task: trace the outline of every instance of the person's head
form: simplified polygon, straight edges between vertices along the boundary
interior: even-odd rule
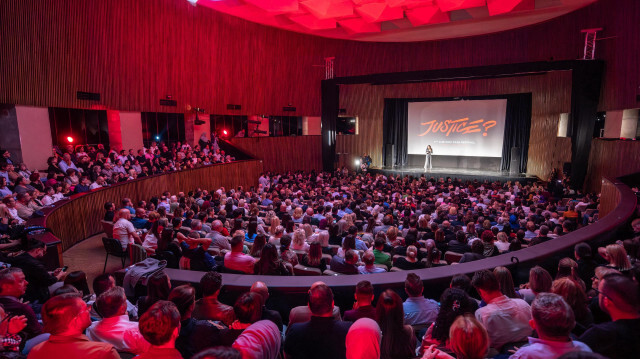
[[[262,308],[263,304],[261,295],[255,292],[250,291],[242,294],[236,301],[233,307],[236,319],[241,323],[249,324],[257,321],[261,319],[262,313]]]
[[[161,272],[157,272],[150,277],[147,284],[147,299],[153,302],[160,300],[166,300],[170,292],[171,288],[171,284],[170,279],[164,272],[160,271]]]
[[[376,314],[377,320],[383,335],[381,346],[382,353],[386,353],[389,355],[395,352],[399,349],[396,338],[402,337],[405,332],[403,329],[404,321],[404,313],[402,300],[398,294],[390,289],[388,289],[380,295],[376,305]]]
[[[472,286],[471,283],[471,279],[465,274],[457,274],[452,277],[450,284],[450,288],[455,288],[460,289],[469,294]]]
[[[638,283],[623,275],[617,274],[607,274],[600,280],[598,289],[599,293],[598,299],[600,308],[609,314],[614,321],[620,318],[639,318],[638,312],[640,309],[640,303]]]
[[[97,297],[96,302],[97,311],[104,318],[109,318],[124,315],[127,311],[127,299],[123,288],[118,286],[108,289]]]
[[[173,302],[161,300],[151,306],[139,319],[139,330],[145,340],[154,346],[161,346],[173,343],[178,338],[181,315]]]
[[[242,359],[242,354],[236,349],[231,347],[223,346],[215,346],[217,347],[208,348],[194,355],[191,359]]]
[[[495,274],[488,270],[476,271],[471,281],[472,286],[475,288],[485,302],[489,302],[489,300],[497,296],[503,295],[500,291],[500,286],[497,278]]]
[[[195,290],[189,283],[184,285],[178,286],[172,289],[168,297],[168,301],[173,302],[181,315],[181,319],[184,320],[190,318],[192,312],[195,305]]]
[[[483,359],[488,351],[489,345],[489,337],[487,331],[479,321],[472,314],[467,314],[458,317],[452,324],[449,331],[449,348],[455,353],[457,358],[464,359]]]
[[[534,300],[531,305],[532,320],[530,322],[531,327],[536,330],[541,339],[545,339],[561,341],[566,341],[570,333],[573,329],[575,325],[575,319],[574,312],[561,296],[553,293],[540,293]]]
[[[380,359],[380,348],[382,336],[382,332],[377,322],[369,318],[361,318],[354,322],[349,329],[346,338],[346,359]]]
[[[363,256],[362,259],[365,265],[365,266],[370,267],[374,265],[375,260],[375,256],[373,252],[371,251],[366,251]]]
[[[239,234],[235,234],[230,241],[232,252],[242,252],[244,244],[244,236]]]
[[[561,296],[573,310],[576,318],[580,318],[582,315],[586,315],[588,311],[587,308],[587,297],[583,288],[574,280],[568,277],[562,277],[562,278],[554,280],[551,289],[551,293],[557,294]]]
[[[4,269],[0,270],[0,295],[5,296],[9,296],[17,298],[21,297],[25,293],[28,283],[25,279],[25,276],[21,269],[16,267],[11,267]]]
[[[609,262],[610,265],[619,270],[623,271],[631,269],[631,265],[626,251],[622,245],[618,244],[611,244],[606,246],[605,251],[605,257]]]
[[[222,286],[222,278],[221,274],[215,271],[208,271],[200,280],[200,289],[201,287],[203,297],[208,297],[215,296],[217,297]]]
[[[91,324],[90,309],[77,293],[67,293],[52,297],[46,301],[41,310],[42,318],[44,325],[44,331],[53,335],[66,335],[70,336],[82,334]]]
[[[543,268],[539,266],[535,266],[530,270],[529,275],[529,286],[533,293],[537,295],[539,293],[546,292],[550,292],[553,280],[551,276],[548,271]]]
[[[515,291],[513,279],[510,271],[505,267],[500,266],[493,269],[493,273],[498,280],[501,292],[505,295],[510,298],[520,298],[516,295]]]
[[[374,289],[372,285],[369,281],[363,280],[356,284],[355,294],[355,298],[359,304],[361,306],[369,304],[373,301],[374,297]]]
[[[449,330],[451,325],[456,318],[461,315],[473,312],[474,309],[472,300],[464,290],[456,288],[448,288],[443,293],[440,299],[440,306],[433,330],[432,337],[444,343],[449,337]]]
[[[33,238],[31,237],[21,239],[21,249],[28,253],[35,258],[43,258],[46,253],[46,247],[45,243],[38,239]]]
[[[104,273],[94,278],[92,285],[93,290],[95,295],[98,296],[104,292],[108,289],[114,287],[116,284],[114,277],[108,273]]]
[[[332,290],[325,284],[321,282],[315,282],[311,287],[309,291],[309,302],[308,306],[314,316],[331,316],[333,312],[334,303]]]
[[[345,261],[347,264],[354,265],[358,263],[359,257],[358,252],[354,251],[356,250],[349,249],[351,250],[346,251],[345,256]]]
[[[69,273],[68,274],[63,281],[66,286],[68,284],[73,286],[81,292],[84,297],[90,294],[90,291],[88,286],[86,273],[82,271],[74,271]]]
[[[423,283],[421,279],[417,274],[413,273],[408,273],[405,280],[405,290],[407,294],[411,297],[417,297],[422,296],[423,290]]]
[[[261,297],[262,301],[262,305],[264,305],[268,299],[269,297],[269,293],[268,286],[263,282],[258,281],[254,283],[253,283],[250,289],[251,292],[256,293]]]

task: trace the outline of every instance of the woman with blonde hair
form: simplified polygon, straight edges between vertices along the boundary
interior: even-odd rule
[[[488,351],[489,345],[489,337],[487,331],[479,321],[471,314],[466,314],[458,316],[451,326],[449,332],[449,347],[456,356],[457,359],[484,359]],[[437,349],[435,344],[427,348],[422,358],[425,359],[453,359],[453,357]]]
[[[396,258],[393,266],[404,270],[412,270],[425,268],[425,263],[417,259],[417,255],[418,251],[416,246],[412,245],[407,247],[406,253],[406,257],[401,256]]]
[[[309,245],[306,241],[306,235],[304,230],[302,229],[298,229],[294,231],[292,241],[291,249],[293,250],[297,250],[308,251],[309,249]]]
[[[598,248],[598,251],[602,257],[608,261],[609,263],[607,267],[615,269],[623,273],[628,272],[632,267],[626,251],[622,245],[618,244],[611,244],[602,249],[602,247]]]
[[[506,233],[504,232],[499,232],[497,235],[497,241],[494,242],[494,244],[498,249],[500,253],[506,252],[509,250],[510,244],[509,239]]]
[[[397,227],[393,226],[392,226],[387,229],[386,235],[387,233],[387,238],[388,244],[389,242],[391,246],[399,246],[403,244],[399,241],[398,234],[399,232]]]
[[[302,223],[303,217],[303,212],[301,207],[296,207],[293,212],[292,221],[299,224]]]
[[[304,230],[306,239],[308,241],[310,241],[312,236],[314,233],[312,226],[308,223],[306,223],[302,225],[302,229]]]
[[[277,227],[281,226],[280,225],[280,220],[277,216],[273,216],[275,217],[271,218],[269,230],[269,234],[271,235],[275,235]]]

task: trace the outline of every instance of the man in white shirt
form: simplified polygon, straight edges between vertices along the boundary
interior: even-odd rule
[[[15,199],[11,196],[8,196],[3,198],[2,202],[5,204],[10,215],[12,220],[14,220],[19,224],[24,224],[25,222],[18,214],[17,208],[16,207],[16,203]]]
[[[123,250],[126,250],[129,244],[137,243],[142,244],[141,240],[139,236],[136,232],[135,228],[129,220],[131,218],[131,214],[129,210],[125,208],[121,208],[118,213],[118,219],[115,223],[113,229],[113,234],[114,238],[119,240],[122,246]]]
[[[74,163],[72,162],[71,157],[69,153],[65,153],[63,156],[63,160],[58,164],[59,168],[65,173],[67,173],[67,170],[71,168],[76,170],[76,171],[80,172]]]
[[[112,345],[119,351],[127,352],[137,354],[141,354],[145,352],[149,349],[150,345],[141,335],[138,327],[138,322],[131,322],[127,314],[127,301],[123,287],[113,287],[102,293],[96,301],[98,310],[104,319],[93,323],[90,327],[86,329],[86,335],[90,340],[108,343]]]
[[[99,176],[95,179],[97,180],[90,185],[90,189],[92,190],[103,187],[105,183],[105,181],[104,177],[100,176]]]
[[[475,288],[487,305],[478,309],[475,313],[476,318],[482,323],[487,330],[490,340],[490,347],[500,351],[504,344],[525,341],[532,334],[532,330],[528,322],[532,319],[531,312],[531,307],[524,300],[509,298],[500,291],[499,283],[493,272],[486,270],[475,272],[471,283]]]

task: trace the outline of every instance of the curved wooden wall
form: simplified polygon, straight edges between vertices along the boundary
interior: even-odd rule
[[[232,138],[230,141],[234,146],[257,159],[263,160],[263,170],[280,173],[290,171],[318,171],[322,170],[322,155],[321,136],[311,136],[262,137],[244,138]]]
[[[593,139],[589,159],[589,164],[585,183],[585,187],[588,191],[601,192],[602,178],[607,177],[614,178],[623,176],[640,171],[640,141],[632,141]],[[602,188],[602,195],[604,198],[604,188]]]
[[[493,34],[448,40],[410,43],[371,43],[328,39],[281,30],[252,23],[180,0],[133,1],[129,0],[2,0],[0,4],[0,48],[4,49],[0,62],[0,103],[47,107],[89,107],[94,104],[76,99],[76,91],[101,92],[102,100],[97,104],[107,108],[126,111],[184,112],[187,104],[207,109],[209,113],[227,113],[226,104],[242,105],[241,114],[282,115],[282,107],[290,104],[297,108],[295,115],[320,116],[320,83],[325,71],[319,66],[325,57],[335,56],[335,77],[381,73],[505,64],[553,60],[572,60],[582,57],[584,41],[580,29],[601,28],[595,57],[606,62],[600,110],[618,110],[637,107],[636,95],[640,79],[640,69],[637,65],[640,51],[640,2],[636,0],[602,0],[569,14],[539,24]],[[160,106],[157,100],[171,94],[178,104],[174,109]]]
[[[197,188],[208,189],[216,189],[220,187],[231,188],[256,186],[258,177],[262,171],[262,162],[257,160],[248,160],[229,163],[212,165],[190,170],[174,172],[122,183],[113,186],[95,190],[72,198],[68,201],[59,205],[46,216],[45,223],[61,241],[63,251],[69,248],[78,242],[103,231],[100,221],[104,218],[104,204],[109,201],[113,202],[117,205],[122,198],[129,197],[135,203],[140,200],[148,201],[151,197],[161,195],[165,190],[174,194],[182,191],[187,192]]]

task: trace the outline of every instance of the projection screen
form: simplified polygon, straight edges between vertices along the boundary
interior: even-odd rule
[[[501,157],[504,133],[507,99],[495,99],[491,100],[470,100],[415,102],[408,102],[408,154],[424,154],[428,144],[432,146],[434,156],[463,156],[486,157]]]

